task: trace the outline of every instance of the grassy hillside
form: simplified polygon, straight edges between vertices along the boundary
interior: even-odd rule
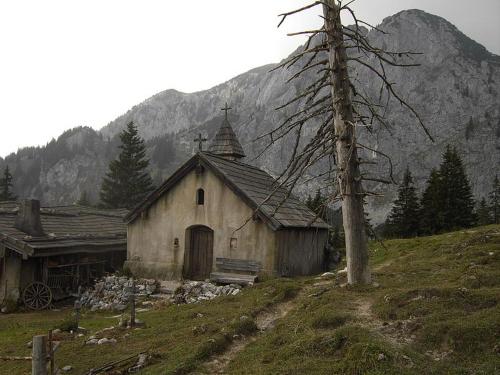
[[[73,373],[79,374],[93,367],[146,350],[153,354],[152,363],[140,373],[147,374],[223,373],[234,374],[491,374],[500,373],[500,226],[496,225],[423,238],[387,241],[384,247],[373,242],[371,259],[376,285],[368,287],[347,287],[343,275],[330,278],[277,279],[265,281],[236,295],[194,305],[168,306],[138,314],[147,324],[146,329],[132,330],[113,329],[99,335],[118,338],[117,344],[94,346],[84,345],[84,340],[95,331],[116,324],[117,319],[108,314],[86,313],[81,325],[92,331],[84,337],[65,336],[57,357],[59,366],[73,365]],[[56,326],[69,311],[25,313],[0,316],[0,355],[30,355],[26,343],[32,335]],[[24,362],[0,362],[1,373],[18,374],[26,373],[30,367]]]

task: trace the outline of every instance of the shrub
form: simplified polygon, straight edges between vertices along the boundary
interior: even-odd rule
[[[69,316],[60,323],[57,327],[59,329],[64,332],[77,331],[78,327],[78,324],[74,316]]]

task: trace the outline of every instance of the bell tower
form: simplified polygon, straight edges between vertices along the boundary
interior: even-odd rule
[[[226,102],[224,109],[223,107],[221,110],[225,111],[224,119],[220,127],[208,149],[210,153],[222,156],[230,160],[238,160],[246,156],[242,147],[235,134],[228,120],[228,111],[231,109]]]

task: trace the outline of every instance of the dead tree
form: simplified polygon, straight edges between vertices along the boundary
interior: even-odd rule
[[[366,36],[366,29],[360,26],[366,25],[380,32],[385,32],[358,19],[350,7],[351,1],[343,5],[341,0],[322,0],[281,15],[281,24],[289,16],[320,5],[325,23],[320,29],[294,33],[288,35],[308,34],[309,38],[303,49],[275,68],[297,69],[288,82],[313,72],[316,78],[292,99],[278,108],[287,110],[294,103],[299,103],[299,110],[290,115],[277,127],[258,138],[270,139],[263,152],[281,139],[290,135],[294,137],[294,147],[287,165],[279,178],[281,186],[285,186],[291,191],[299,181],[304,182],[307,170],[325,158],[328,162],[329,169],[306,179],[326,178],[330,186],[328,203],[341,202],[346,245],[348,283],[353,284],[366,284],[371,282],[368,260],[367,238],[365,228],[364,197],[377,194],[363,189],[363,181],[374,181],[388,183],[392,182],[392,165],[388,155],[360,143],[357,134],[360,130],[374,132],[380,126],[388,127],[384,119],[384,111],[390,99],[394,99],[411,112],[427,135],[432,139],[416,111],[396,92],[386,73],[385,66],[410,67],[419,65],[412,60],[415,53],[407,51],[387,51],[372,45]],[[364,67],[379,79],[381,84],[379,98],[375,101],[363,88],[362,83],[350,79],[349,69],[355,64]],[[360,165],[372,163],[360,158],[357,152],[361,149],[377,153],[389,161],[388,177],[370,175],[361,171]],[[305,127],[314,119],[319,122],[311,138],[304,138]],[[341,24],[341,15],[345,11],[354,18],[355,26],[347,27]]]

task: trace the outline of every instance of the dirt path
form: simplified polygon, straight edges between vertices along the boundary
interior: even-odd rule
[[[229,348],[223,353],[214,357],[203,365],[201,371],[202,374],[225,374],[227,366],[236,356],[240,352],[249,344],[257,340],[259,336],[272,329],[275,327],[276,322],[286,316],[294,307],[297,296],[292,300],[277,304],[268,309],[263,311],[256,316],[255,320],[258,330],[258,335],[242,337],[233,341]],[[299,294],[302,294],[303,289]]]
[[[297,302],[300,298],[308,293],[313,289],[328,284],[332,284],[331,281],[314,283],[313,285],[304,286],[294,298],[290,300],[276,304],[258,314],[255,318],[255,322],[259,331],[256,335],[250,336],[242,336],[241,338],[234,340],[227,350],[223,353],[213,357],[207,362],[196,372],[191,375],[210,374],[226,374],[226,370],[230,362],[249,344],[259,339],[259,336],[274,328],[278,320],[283,318],[295,307]]]

